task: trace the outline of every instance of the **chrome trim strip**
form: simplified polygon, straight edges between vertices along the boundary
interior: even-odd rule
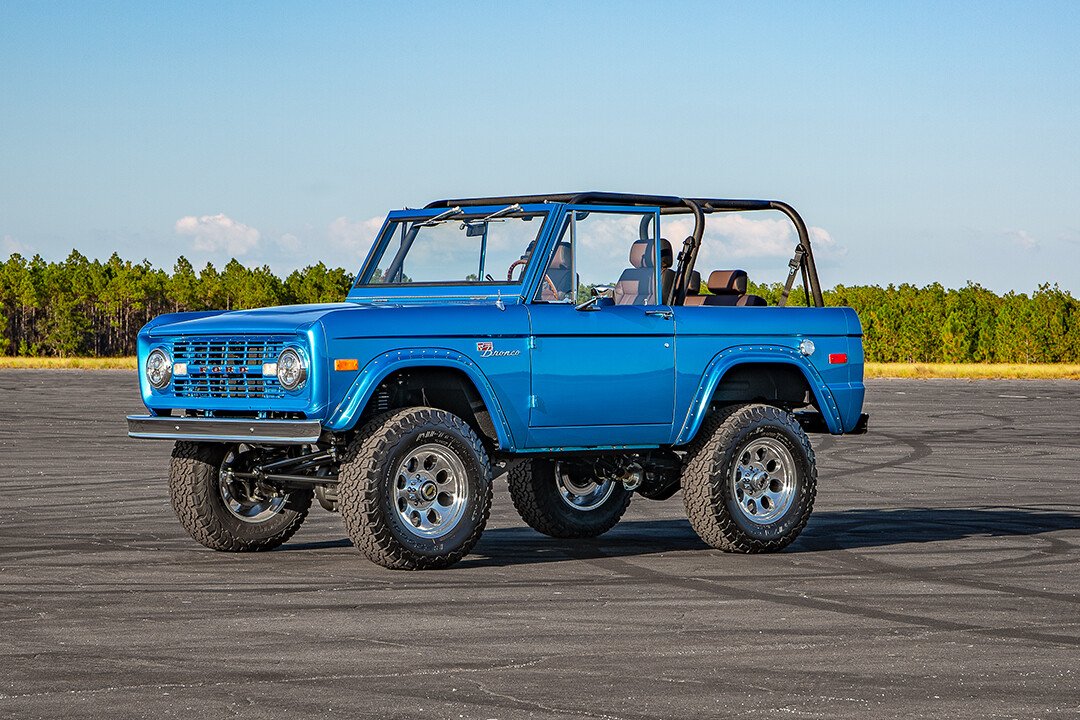
[[[317,442],[322,432],[321,422],[317,420],[255,420],[231,418],[207,418],[139,416],[128,416],[128,435],[133,438],[148,439],[189,440],[239,442],[254,442],[270,444],[308,444]]]

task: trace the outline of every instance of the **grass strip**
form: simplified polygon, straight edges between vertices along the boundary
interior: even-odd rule
[[[1019,364],[941,363],[866,363],[864,373],[865,378],[895,378],[918,379],[944,378],[963,379],[1059,379],[1080,380],[1080,364]]]
[[[125,369],[134,370],[137,366],[137,361],[135,357],[93,358],[81,357],[60,358],[56,357],[22,357],[0,356],[0,369]]]

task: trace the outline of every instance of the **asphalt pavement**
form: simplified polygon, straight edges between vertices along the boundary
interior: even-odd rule
[[[169,443],[128,440],[124,416],[142,409],[131,371],[0,371],[0,718],[279,718],[320,716],[363,718],[1055,718],[1080,716],[1080,381],[876,381],[869,383],[870,434],[859,437],[814,436],[820,478],[817,506],[803,537],[782,554],[735,556],[704,547],[685,520],[680,494],[661,504],[636,497],[624,521],[597,541],[557,541],[539,535],[520,522],[499,479],[489,527],[472,555],[446,572],[398,573],[372,565],[349,545],[337,516],[316,508],[292,542],[269,554],[217,554],[188,539],[173,516],[165,493]]]

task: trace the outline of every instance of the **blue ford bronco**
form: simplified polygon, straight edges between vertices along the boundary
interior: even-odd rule
[[[808,521],[815,496],[817,467],[807,432],[865,433],[862,334],[856,312],[846,307],[825,308],[806,224],[785,202],[592,193],[445,200],[389,213],[344,303],[162,315],[139,332],[139,380],[147,414],[127,418],[131,437],[176,440],[168,478],[172,506],[187,532],[201,544],[222,552],[274,549],[297,531],[314,501],[341,515],[352,543],[375,563],[394,569],[444,568],[461,559],[477,542],[488,518],[494,477],[505,466],[512,501],[525,523],[552,538],[596,537],[616,525],[634,496],[663,501],[681,489],[689,521],[704,541],[721,550],[750,553],[780,550],[795,539]],[[775,211],[792,222],[798,239],[778,307],[748,292],[747,274],[739,269],[696,270],[708,218],[750,211]],[[784,307],[799,275],[807,307]],[[666,227],[688,233],[677,255],[663,234]]]

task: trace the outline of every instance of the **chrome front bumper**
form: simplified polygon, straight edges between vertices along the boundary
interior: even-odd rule
[[[244,419],[138,416],[128,416],[128,435],[133,438],[230,442],[254,442],[268,444],[309,444],[317,442],[322,432],[321,423],[317,420],[252,420]]]

